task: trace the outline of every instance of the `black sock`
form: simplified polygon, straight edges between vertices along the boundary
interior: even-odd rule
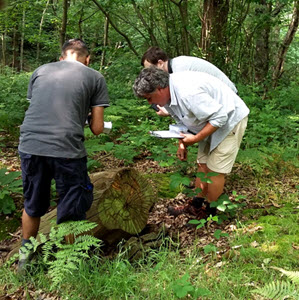
[[[215,216],[217,212],[217,208],[215,207],[211,207],[209,202],[208,204],[207,202],[206,207],[206,209],[207,213],[213,216]]]
[[[196,208],[201,208],[203,204],[205,199],[201,197],[193,197],[191,204],[192,202],[192,206],[194,206]]]
[[[23,246],[28,243],[30,243],[32,242],[28,239],[22,239],[21,246]]]

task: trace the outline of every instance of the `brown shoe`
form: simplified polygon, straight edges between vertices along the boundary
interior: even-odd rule
[[[175,206],[169,206],[168,208],[168,212],[169,214],[174,216],[177,217],[178,215],[185,214],[185,213],[190,214],[196,216],[199,214],[202,209],[200,208],[195,208],[190,202],[185,205],[179,206],[173,207]]]

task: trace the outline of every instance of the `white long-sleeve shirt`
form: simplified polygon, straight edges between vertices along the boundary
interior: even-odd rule
[[[195,57],[189,56],[180,56],[174,58],[169,61],[169,73],[174,73],[179,72],[190,71],[203,72],[213,76],[217,78],[227,85],[228,86],[237,94],[237,90],[234,84],[221,70],[211,63],[203,59]]]
[[[170,75],[169,83],[171,99],[169,104],[164,106],[168,112],[172,115],[177,122],[185,125],[189,130],[195,134],[202,130],[205,125],[209,122],[213,126],[219,128],[212,135],[205,140],[200,142],[200,148],[203,149],[208,138],[210,139],[210,151],[216,148],[219,144],[232,130],[239,122],[249,114],[249,109],[240,97],[229,88],[228,86],[218,79],[208,74],[200,72],[189,71],[185,72],[177,72]]]

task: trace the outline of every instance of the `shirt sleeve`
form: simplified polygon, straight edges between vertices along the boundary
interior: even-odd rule
[[[225,108],[207,93],[202,91],[192,96],[188,102],[190,110],[199,121],[204,122],[209,122],[212,126],[217,127],[221,127],[226,124],[228,117]]]
[[[30,101],[32,97],[32,92],[33,84],[35,80],[36,76],[36,72],[34,72],[31,76],[28,86],[27,95],[27,100],[29,100]]]
[[[109,105],[109,100],[108,91],[105,79],[101,75],[97,81],[97,85],[96,86],[94,95],[92,96],[91,103],[91,107],[99,106],[103,106],[107,107],[111,105]]]

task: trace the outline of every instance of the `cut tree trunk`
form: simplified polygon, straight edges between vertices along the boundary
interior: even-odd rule
[[[87,213],[86,219],[90,221],[99,224],[93,229],[92,234],[106,243],[110,245],[123,239],[139,233],[146,227],[150,209],[154,203],[156,198],[155,194],[149,182],[144,178],[133,168],[121,168],[95,173],[90,176],[92,182],[94,186],[94,200],[90,209]],[[56,218],[57,209],[55,209],[42,217],[39,232],[47,235],[50,231],[53,222]],[[20,244],[20,240],[12,246],[9,257],[18,251]]]

